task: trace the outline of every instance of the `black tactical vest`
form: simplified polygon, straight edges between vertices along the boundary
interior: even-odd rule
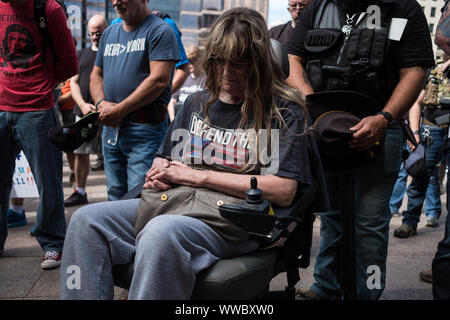
[[[388,37],[389,29],[392,18],[395,0],[374,1],[376,8],[369,6],[369,11],[353,14],[346,14],[338,4],[339,0],[323,0],[318,6],[314,16],[314,29],[308,31],[305,38],[305,49],[309,52],[306,70],[312,86],[315,92],[335,90],[350,90],[366,94],[378,101],[381,108],[387,102],[393,88],[389,80],[389,76],[392,72],[388,57],[390,53],[391,42]]]

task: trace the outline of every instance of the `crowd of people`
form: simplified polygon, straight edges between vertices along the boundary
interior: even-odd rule
[[[394,1],[350,0],[287,0],[287,8],[293,20],[268,30],[266,20],[255,10],[244,8],[228,9],[213,22],[199,46],[184,48],[178,27],[167,13],[149,10],[147,0],[111,0],[118,17],[110,25],[103,15],[93,15],[86,24],[92,45],[77,53],[63,8],[54,0],[45,1],[49,37],[33,19],[35,0],[0,0],[0,12],[17,17],[0,23],[0,34],[5,34],[0,59],[0,143],[3,147],[0,198],[0,256],[3,252],[9,228],[27,225],[22,199],[9,198],[16,154],[23,150],[30,164],[40,196],[36,222],[30,231],[44,251],[42,269],[60,268],[61,299],[113,299],[114,290],[112,267],[134,261],[134,272],[128,299],[190,299],[197,274],[222,258],[246,254],[260,248],[247,231],[219,215],[219,202],[234,204],[245,198],[251,177],[256,176],[265,199],[280,207],[289,207],[313,181],[319,183],[313,210],[320,219],[320,246],[314,268],[314,283],[309,290],[296,292],[300,298],[310,300],[338,300],[343,298],[337,256],[344,208],[340,199],[343,176],[351,176],[355,214],[355,298],[367,300],[379,299],[386,285],[390,217],[398,215],[406,192],[407,206],[401,226],[393,231],[396,238],[415,237],[424,201],[426,205],[427,227],[437,227],[442,210],[439,167],[445,169],[448,125],[437,119],[447,113],[443,98],[450,94],[447,84],[449,58],[435,65],[427,21],[419,4],[413,0]],[[62,152],[48,140],[48,130],[58,125],[69,127],[90,113],[98,113],[98,135],[66,154],[71,171],[72,194],[64,201],[62,187]],[[433,283],[434,299],[450,298],[448,283],[448,218],[445,233],[432,267],[420,274],[423,280]],[[398,123],[407,117],[416,140],[425,146],[427,174],[409,181],[401,156],[415,149],[406,140]],[[315,125],[331,112],[346,133],[346,153],[331,156]],[[108,202],[88,204],[87,189],[91,155],[97,155],[105,171]],[[273,52],[271,39],[279,41],[289,56],[289,74],[287,78]],[[271,147],[272,140],[277,140],[277,167],[267,167],[260,154]],[[69,288],[67,268],[74,265],[81,267],[81,289]],[[380,285],[374,288],[367,287],[367,267],[376,265],[380,270]],[[374,29],[368,6],[379,5],[378,24]],[[140,199],[120,200],[131,190],[142,186]],[[80,206],[66,227],[64,207]],[[371,102],[374,108],[352,105],[354,95]],[[329,108],[342,106],[353,118],[341,118]],[[268,133],[269,141],[251,136],[251,132]]]

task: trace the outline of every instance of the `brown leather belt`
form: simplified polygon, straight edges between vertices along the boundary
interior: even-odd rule
[[[152,104],[143,107],[128,114],[125,119],[132,122],[143,124],[158,124],[166,120],[167,112],[167,104],[157,103],[156,104]]]
[[[422,124],[424,125],[428,125],[441,128],[448,128],[449,124],[447,124],[439,125],[428,120],[424,119],[422,119]]]

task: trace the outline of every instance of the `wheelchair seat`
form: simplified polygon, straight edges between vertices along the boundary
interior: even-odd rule
[[[258,298],[258,294],[265,292],[268,284],[274,275],[275,266],[277,262],[277,251],[274,249],[256,251],[243,256],[236,257],[228,259],[221,259],[212,266],[198,274],[196,284],[191,298],[194,300],[217,300],[234,299],[243,300],[247,299]],[[133,268],[134,264],[132,262],[124,265],[117,265],[113,267],[113,277],[115,285],[125,289],[129,289],[133,275]]]

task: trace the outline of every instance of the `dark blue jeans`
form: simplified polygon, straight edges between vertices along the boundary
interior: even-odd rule
[[[40,198],[34,232],[37,240],[44,251],[54,250],[61,252],[65,236],[66,226],[64,211],[62,181],[62,152],[48,140],[48,129],[57,125],[54,108],[49,110],[24,112],[14,112],[0,111],[0,168],[0,212],[0,250],[4,247],[8,231],[7,226],[6,215],[8,208],[13,175],[15,167],[15,159],[20,150],[23,151],[29,163],[36,183]]]
[[[106,143],[106,141],[103,137],[103,150],[105,171],[107,183],[108,200],[118,200],[130,190],[140,184],[144,182],[147,171],[151,168],[154,156],[163,140],[167,130],[167,120],[159,124],[142,124],[130,122],[125,122],[120,128],[117,144],[113,146]]]
[[[426,196],[431,177],[435,176],[435,183],[439,184],[437,170],[437,166],[441,160],[443,148],[446,142],[447,130],[435,126],[423,125],[421,127],[421,136],[425,128],[429,129],[433,142],[430,146],[425,146],[425,158],[427,170],[427,176],[420,178],[413,178],[406,191],[408,198],[407,210],[403,212],[403,218],[402,223],[416,228],[418,223],[419,222],[423,204]],[[435,202],[440,201],[440,192],[439,187],[435,187],[433,196]],[[428,217],[434,216],[438,219],[441,213],[441,208],[437,208],[434,213],[429,213]]]
[[[434,217],[438,219],[441,213],[440,188],[440,184],[437,170],[433,170],[433,174],[430,178],[426,193],[425,200],[425,215],[429,218]],[[397,180],[392,193],[390,200],[390,211],[393,213],[399,210],[402,204],[403,200],[406,190],[408,175],[404,166],[404,163],[402,163]],[[410,152],[409,146],[404,148]]]
[[[435,300],[450,300],[450,220],[448,212],[447,214],[445,228],[445,232],[444,239],[439,242],[438,246],[437,251],[434,258],[432,263],[433,285],[433,296]],[[450,183],[447,181],[447,213],[450,209]],[[448,166],[450,163],[450,152],[448,152],[446,160]]]

